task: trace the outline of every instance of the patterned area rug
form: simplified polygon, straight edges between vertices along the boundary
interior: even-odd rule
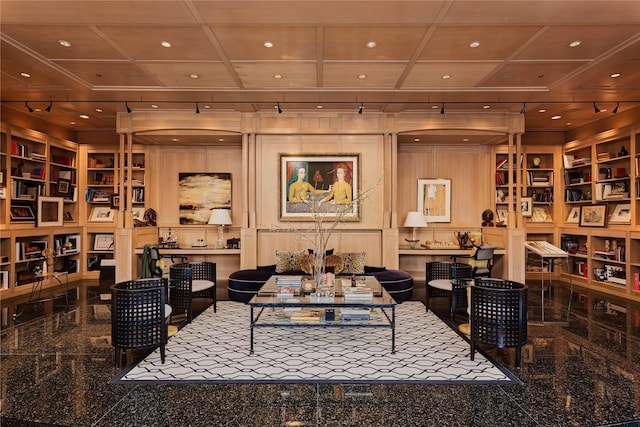
[[[389,329],[352,328],[260,328],[254,331],[254,354],[249,353],[249,306],[235,302],[223,301],[218,303],[218,313],[208,309],[170,339],[167,345],[165,364],[161,363],[158,349],[131,367],[121,371],[111,384],[178,383],[367,383],[446,384],[523,384],[520,380],[506,369],[493,363],[484,354],[476,352],[475,361],[470,361],[470,345],[431,312],[426,312],[423,303],[410,301],[396,306],[396,354],[391,354],[391,333]]]

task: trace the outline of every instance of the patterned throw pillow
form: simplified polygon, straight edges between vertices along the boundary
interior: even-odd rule
[[[284,251],[276,250],[276,273],[283,273],[293,271],[301,271],[301,261],[305,254],[305,251]]]
[[[344,266],[341,273],[344,274],[364,274],[365,258],[365,251],[359,252],[343,253],[339,254],[343,261]]]

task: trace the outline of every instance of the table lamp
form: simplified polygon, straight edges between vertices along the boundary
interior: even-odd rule
[[[413,212],[408,212],[407,216],[405,220],[404,227],[413,227],[412,239],[404,239],[410,243],[411,248],[415,248],[420,240],[418,238],[417,233],[417,229],[420,228],[428,227],[425,216],[420,212],[415,211]]]
[[[219,249],[225,247],[223,235],[223,229],[224,225],[232,225],[232,220],[228,209],[213,209],[208,224],[217,225],[219,226],[218,235],[218,239],[216,242],[215,247]]]

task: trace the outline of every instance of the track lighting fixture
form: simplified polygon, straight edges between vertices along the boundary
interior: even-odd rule
[[[526,103],[523,103],[522,110],[521,108],[520,114],[525,114],[526,112]]]
[[[440,114],[444,114],[445,112],[445,105],[446,104],[442,103],[442,108],[441,106]]]
[[[278,114],[282,114],[283,112],[282,108],[281,107],[279,101],[277,104],[277,110]]]
[[[196,101],[196,108],[195,112],[196,114],[200,114],[199,105],[198,101],[197,103]]]
[[[125,105],[127,113],[131,113],[132,111],[130,107],[128,106],[128,102],[125,102]]]
[[[30,113],[34,112],[34,110],[28,103],[28,101],[25,101],[25,108],[27,108],[27,109]]]
[[[49,104],[45,109],[45,110],[48,114],[51,111],[53,103],[51,100]]]
[[[601,110],[597,107],[596,102],[593,102],[594,112],[597,113],[601,112]]]
[[[612,114],[617,114],[620,103],[618,102],[617,101],[616,106],[612,111]]]
[[[363,114],[364,109],[365,107],[364,108],[364,103],[361,103],[358,110],[358,114]]]

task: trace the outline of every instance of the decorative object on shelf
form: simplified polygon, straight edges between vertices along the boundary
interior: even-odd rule
[[[585,205],[581,206],[580,214],[580,218],[579,225],[586,227],[605,227],[606,223],[607,204],[594,204],[592,205]]]
[[[407,228],[412,227],[412,238],[410,239],[405,238],[405,241],[407,241],[412,249],[416,248],[420,240],[418,237],[417,232],[418,228],[424,228],[429,226],[426,220],[424,215],[420,212],[416,211],[411,211],[413,212],[408,212],[404,223],[404,227]]]
[[[625,147],[623,145],[618,153],[617,152],[618,157],[628,156],[627,155],[629,154]]]
[[[618,204],[616,205],[612,214],[609,220],[609,223],[630,223],[631,219],[631,205],[627,203],[623,204]]]
[[[533,199],[530,197],[525,197],[521,198],[521,212],[524,217],[531,217],[533,212]]]
[[[539,157],[535,157],[534,159],[533,157],[533,168],[540,168],[541,160]]]
[[[220,249],[225,247],[223,229],[224,225],[231,225],[232,223],[230,212],[228,209],[213,209],[207,224],[215,225],[219,225],[218,234],[218,240],[216,241],[215,248]]]
[[[485,227],[490,227],[494,226],[494,214],[492,210],[491,209],[487,209],[483,211],[482,216],[482,226]]]
[[[156,226],[157,222],[157,214],[155,210],[151,208],[150,208],[145,211],[145,212],[143,216],[143,219],[148,226]]]
[[[57,193],[62,196],[70,194],[71,184],[69,180],[59,179],[58,182],[57,189]]]
[[[456,231],[453,233],[455,238],[457,239],[460,249],[468,249],[473,248],[474,244],[473,240],[471,236],[470,232],[462,232]]]
[[[98,206],[94,206],[91,211],[91,213],[89,221],[94,222],[113,222],[115,217],[115,211],[109,207]]]
[[[341,221],[360,221],[360,214],[357,203],[352,202],[359,198],[360,170],[359,154],[329,155],[316,155],[312,154],[299,156],[280,154],[279,208],[281,221],[313,221],[317,215],[329,218],[341,216]],[[312,173],[315,186],[307,180]]]
[[[207,224],[212,209],[231,209],[232,188],[231,173],[179,173],[179,194],[180,224],[202,225]]]
[[[425,216],[428,223],[435,222],[451,222],[451,179],[418,179],[417,200],[418,211],[422,212]]]
[[[64,199],[61,197],[55,197],[39,196],[37,200],[37,226],[62,226],[64,221],[63,216]]]

